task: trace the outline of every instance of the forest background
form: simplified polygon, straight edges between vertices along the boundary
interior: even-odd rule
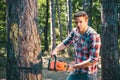
[[[112,4],[112,0],[111,2],[104,0],[55,0],[53,3],[53,5],[49,4],[53,1],[45,0],[38,0],[38,17],[37,21],[38,27],[38,31],[40,36],[41,42],[41,51],[42,55],[50,55],[49,53],[54,49],[56,45],[60,43],[61,41],[65,39],[65,38],[71,30],[75,27],[74,24],[74,20],[72,16],[78,11],[83,10],[84,10],[88,13],[89,17],[89,26],[93,27],[101,36],[104,46],[108,46],[104,40],[105,40],[104,38],[109,41],[108,39],[111,39],[109,44],[114,44],[114,31],[116,35],[117,33],[117,39],[113,48],[113,45],[106,48],[102,50],[101,53],[101,54],[105,52],[106,52],[107,57],[111,57],[113,58],[110,59],[108,58],[108,62],[107,66],[111,64],[109,61],[113,60],[113,64],[116,65],[116,59],[118,63],[119,62],[119,58],[120,52],[119,53],[120,45],[120,23],[120,2],[119,0],[115,2],[113,0],[114,5],[113,5],[115,8],[117,13],[116,14],[115,20],[118,22],[114,23],[114,19],[111,19],[112,14],[111,13],[111,17],[109,14],[110,9],[108,7],[103,10],[102,7],[107,4],[107,5]],[[6,15],[6,7],[7,5],[5,0],[0,0],[0,74],[1,72],[0,77],[3,77],[5,73],[4,73],[7,61],[7,51],[6,47],[7,43],[7,38]],[[111,29],[109,26],[111,25],[106,26],[104,21],[105,21],[102,14],[105,9],[107,14],[104,16],[109,17],[110,16],[108,24],[112,23],[114,24]],[[69,53],[69,56],[72,57],[73,50],[74,49],[70,47],[70,49],[68,49],[63,53]],[[103,58],[103,64],[105,64],[104,62],[106,58],[105,55],[100,56]],[[104,36],[105,30],[107,31],[108,29],[108,35]],[[111,10],[112,13],[115,10],[112,11],[112,9],[110,6]],[[115,32],[113,28],[113,27],[115,27]],[[117,53],[118,57],[115,57],[116,55]],[[108,75],[114,75],[110,72],[111,74]],[[51,17],[53,20],[52,22]],[[113,56],[114,56],[114,58],[112,57]],[[52,11],[53,9],[53,13]],[[115,63],[114,61],[115,59]],[[110,67],[109,69],[111,69]],[[120,74],[119,72],[118,74]],[[52,16],[51,15],[52,13]],[[53,26],[55,27],[52,27]],[[106,28],[107,27],[109,28]],[[109,34],[110,33],[112,34]],[[110,49],[107,49],[108,48]],[[113,49],[114,48],[116,49]],[[104,71],[104,68],[103,69]]]

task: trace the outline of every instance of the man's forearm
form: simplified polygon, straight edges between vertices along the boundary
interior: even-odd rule
[[[57,54],[57,52],[66,48],[66,46],[62,43],[64,42],[60,43],[61,44],[57,45],[57,47],[53,50],[52,55],[55,54]]]
[[[56,48],[58,52],[59,51],[65,49],[66,47],[62,41]]]
[[[90,62],[89,58],[88,60],[81,62],[83,63],[76,64],[75,63],[74,68],[84,68],[90,66],[91,66],[97,63],[98,62]]]

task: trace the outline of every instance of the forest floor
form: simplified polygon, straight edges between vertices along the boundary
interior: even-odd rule
[[[70,71],[50,71],[46,68],[48,68],[48,61],[50,57],[51,56],[44,56],[42,57],[43,59],[43,63],[42,76],[42,80],[65,80]],[[72,58],[71,58],[64,56],[60,56],[57,58],[68,63],[71,63],[72,62]],[[5,67],[4,69],[0,68],[0,80],[6,80],[5,77],[6,73],[5,72]],[[100,79],[101,75],[101,73],[100,62],[99,64],[98,67],[99,65],[99,70],[98,74],[99,80],[102,80]]]

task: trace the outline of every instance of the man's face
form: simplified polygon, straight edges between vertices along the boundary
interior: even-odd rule
[[[79,29],[80,33],[84,33],[87,29],[88,24],[88,20],[87,20],[83,17],[79,17],[75,18],[75,23],[77,28]]]

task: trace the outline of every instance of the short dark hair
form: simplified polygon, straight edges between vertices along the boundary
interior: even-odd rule
[[[84,11],[80,11],[74,14],[74,18],[81,17],[85,17],[85,19],[88,19],[88,16],[86,12]]]

